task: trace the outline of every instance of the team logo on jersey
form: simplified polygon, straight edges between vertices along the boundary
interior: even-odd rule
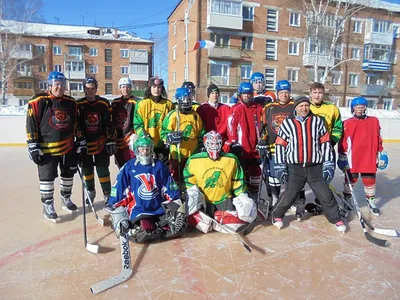
[[[272,117],[272,122],[271,126],[273,130],[277,133],[278,133],[280,127],[283,122],[289,115],[289,113],[285,114],[284,113],[281,113],[277,114],[273,114]]]
[[[213,188],[217,187],[220,188],[224,187],[223,181],[221,177],[221,171],[214,171],[211,176],[206,179],[205,184],[205,188]]]
[[[153,117],[149,119],[148,124],[148,128],[157,128],[160,122],[161,117],[161,113],[155,113]]]
[[[157,196],[159,195],[159,190],[156,183],[154,174],[142,173],[140,174],[135,175],[135,178],[139,180],[141,184],[138,189],[138,195],[141,199],[149,201],[153,199]]]
[[[127,111],[121,111],[123,112],[118,112],[116,115],[116,127],[122,129],[124,129],[128,127],[128,118]]]
[[[98,131],[99,130],[100,120],[99,114],[96,112],[89,112],[85,114],[85,122],[86,128],[89,133],[94,133]]]
[[[65,109],[51,109],[50,111],[51,115],[48,121],[50,126],[60,131],[64,131],[69,129],[71,126],[72,121],[69,115],[69,111]]]

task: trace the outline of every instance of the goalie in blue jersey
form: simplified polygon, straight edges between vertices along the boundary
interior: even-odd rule
[[[154,144],[151,138],[147,136],[143,136],[131,142],[132,149],[137,157],[128,161],[120,170],[117,176],[117,179],[112,189],[110,198],[108,204],[113,220],[113,227],[118,237],[121,230],[125,230],[134,242],[143,243],[159,238],[163,236],[168,238],[180,236],[183,230],[186,226],[185,219],[185,206],[180,197],[180,192],[178,186],[173,179],[167,166],[157,159],[154,159]]]

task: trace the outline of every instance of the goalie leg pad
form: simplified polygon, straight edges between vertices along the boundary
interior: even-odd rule
[[[208,215],[201,211],[197,211],[197,212],[193,214],[188,217],[188,224],[193,227],[204,233],[208,233],[212,230],[213,224],[212,219]]]
[[[134,228],[130,230],[128,234],[131,239],[136,243],[145,243],[160,238],[163,232],[163,230],[157,226],[154,220],[152,219],[143,218],[132,227]]]
[[[163,202],[163,206],[166,212],[164,216],[166,224],[164,234],[165,238],[173,238],[181,235],[186,227],[186,222],[185,205],[180,198],[176,200],[174,200],[167,202]]]
[[[212,224],[213,229],[222,233],[228,234],[227,230],[222,227],[223,224],[225,228],[227,227],[230,231],[236,232],[243,228],[243,225],[245,225],[249,223],[242,220],[238,217],[238,213],[235,211],[216,211],[214,215],[214,219],[220,224],[218,224],[214,222]]]
[[[235,206],[237,214],[237,217],[241,220],[245,222],[252,223],[250,222],[254,221],[257,216],[257,208],[255,203],[246,193],[242,193],[237,197],[233,198],[233,205]]]
[[[111,227],[115,232],[118,238],[120,237],[121,232],[128,232],[130,225],[130,224],[127,211],[125,207],[120,206],[113,210],[110,209],[106,211],[110,213],[112,221]]]

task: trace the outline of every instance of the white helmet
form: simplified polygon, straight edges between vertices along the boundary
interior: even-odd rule
[[[118,85],[119,89],[122,85],[130,85],[128,86],[132,87],[132,80],[128,77],[124,77],[122,78],[118,81]]]

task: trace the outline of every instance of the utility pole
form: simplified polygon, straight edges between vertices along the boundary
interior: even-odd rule
[[[185,51],[186,49],[185,56],[185,66],[186,66],[185,71],[184,78],[185,76],[185,81],[188,81],[189,79],[189,50],[188,31],[188,27],[190,20],[189,21],[189,16],[190,10],[195,0],[188,0],[188,8],[185,9],[184,17],[185,31]]]
[[[57,22],[58,25],[59,23],[60,18],[56,17],[54,17]]]
[[[80,15],[82,19],[82,25],[85,25],[85,17],[82,15]]]

